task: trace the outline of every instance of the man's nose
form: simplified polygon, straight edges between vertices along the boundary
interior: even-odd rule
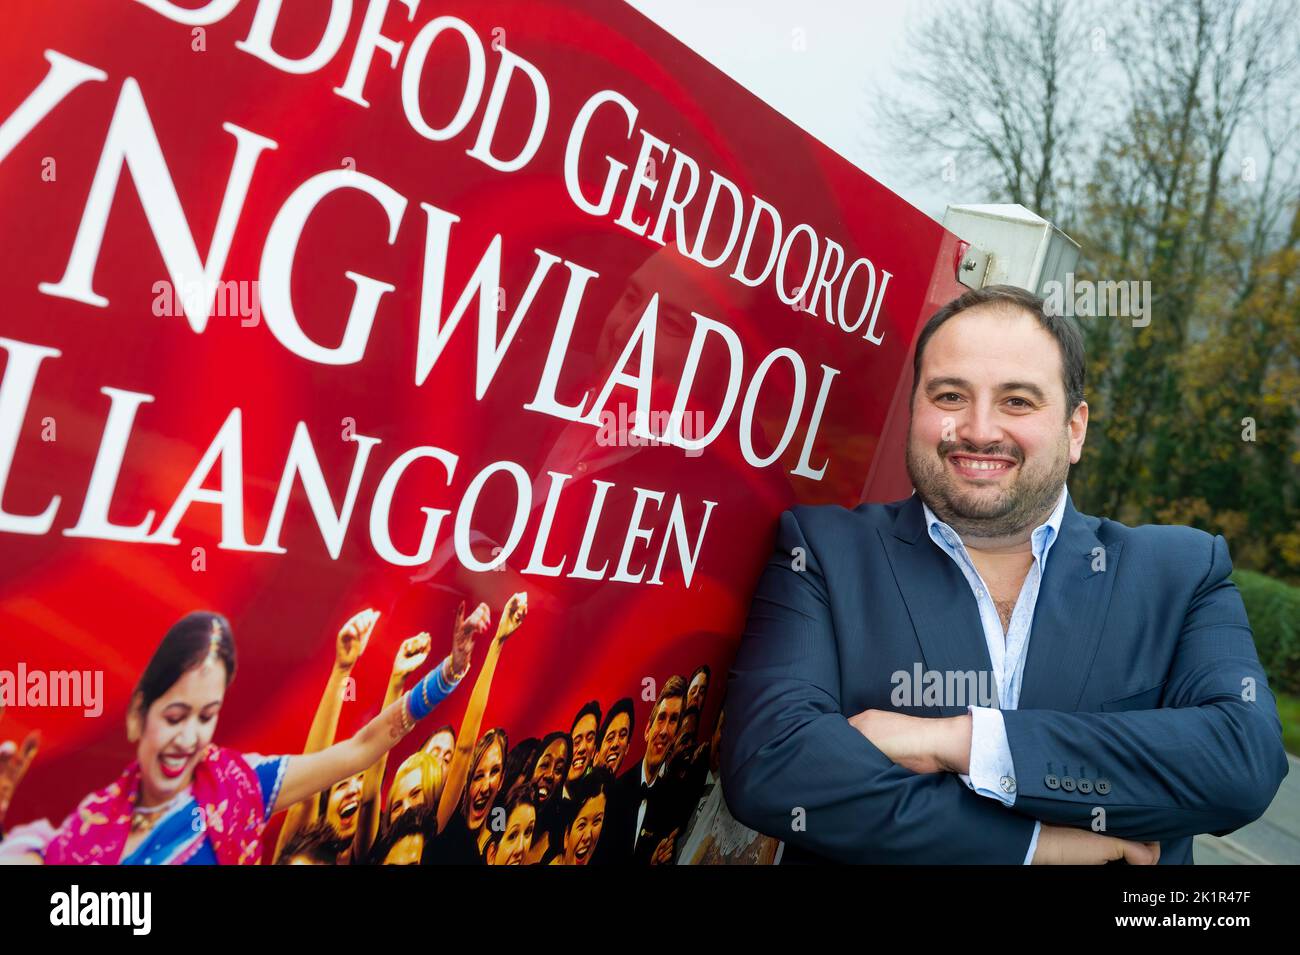
[[[990,402],[977,402],[972,404],[960,421],[956,433],[957,439],[965,442],[975,448],[983,448],[1000,442],[1004,436],[997,418],[996,410]]]

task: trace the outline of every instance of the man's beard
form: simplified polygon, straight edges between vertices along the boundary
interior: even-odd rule
[[[1068,438],[1063,434],[1054,458],[1033,469],[1025,469],[1022,449],[1013,445],[996,445],[986,448],[975,448],[961,441],[942,441],[934,451],[914,448],[910,432],[905,456],[907,469],[917,494],[932,511],[962,537],[998,538],[1011,536],[1042,523],[1055,507],[1069,471]],[[948,466],[948,455],[953,452],[1004,457],[1014,460],[1020,472],[1010,486],[991,496],[971,494]]]

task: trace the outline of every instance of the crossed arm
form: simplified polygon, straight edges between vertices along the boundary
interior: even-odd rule
[[[1241,596],[1229,579],[1231,566],[1223,537],[1215,537],[1205,573],[1186,615],[1160,708],[1110,713],[1072,713],[1044,710],[1007,711],[1003,715],[1010,750],[1018,768],[1024,766],[1015,807],[1049,823],[1086,827],[1094,800],[1081,793],[1048,790],[1038,769],[1047,761],[1107,766],[1113,789],[1107,811],[1108,831],[1127,838],[1163,840],[1203,833],[1226,834],[1256,819],[1266,811],[1288,770],[1276,704],[1258,660]]]
[[[969,769],[970,716],[932,720],[877,710],[848,716],[841,707],[833,631],[823,574],[792,513],[782,515],[776,553],[760,582],[731,678],[723,750],[723,793],[738,820],[824,856],[844,861],[915,863],[1022,863],[1037,819],[1044,823],[1034,861],[1154,861],[1159,847],[1128,840],[1154,840],[1234,828],[1263,812],[1286,770],[1276,713],[1260,672],[1239,597],[1227,580],[1226,547],[1217,540],[1213,560],[1186,623],[1162,710],[1100,714],[1008,710],[1002,715],[1022,786],[1013,811],[969,789],[955,774]],[[1091,805],[1086,796],[1034,786],[1032,767],[1066,758],[1076,763],[1122,767],[1115,775],[1135,798],[1109,807],[1108,837],[1090,831]],[[1242,702],[1240,677],[1256,679],[1257,703]],[[788,556],[802,546],[808,565],[796,572]]]

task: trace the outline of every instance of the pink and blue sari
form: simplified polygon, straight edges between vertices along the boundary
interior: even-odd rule
[[[143,842],[129,856],[122,856],[139,787],[139,766],[134,761],[117,781],[85,798],[59,828],[41,852],[46,864],[118,864],[141,865],[213,864],[232,865],[261,863],[261,836],[274,807],[289,758],[243,754],[211,745],[195,770],[189,796],[159,819]]]

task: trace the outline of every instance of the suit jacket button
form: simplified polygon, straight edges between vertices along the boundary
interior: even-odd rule
[[[1049,790],[1057,790],[1060,786],[1060,781],[1056,775],[1052,774],[1049,774],[1044,777],[1044,783]]]
[[[1083,794],[1088,794],[1092,792],[1094,784],[1091,779],[1084,777],[1078,780],[1078,791]]]
[[[1107,795],[1111,789],[1111,785],[1108,780],[1101,778],[1096,781],[1095,786],[1096,792],[1100,795]]]
[[[1061,780],[1061,789],[1067,792],[1074,792],[1076,788],[1076,782],[1072,776],[1066,775]]]

